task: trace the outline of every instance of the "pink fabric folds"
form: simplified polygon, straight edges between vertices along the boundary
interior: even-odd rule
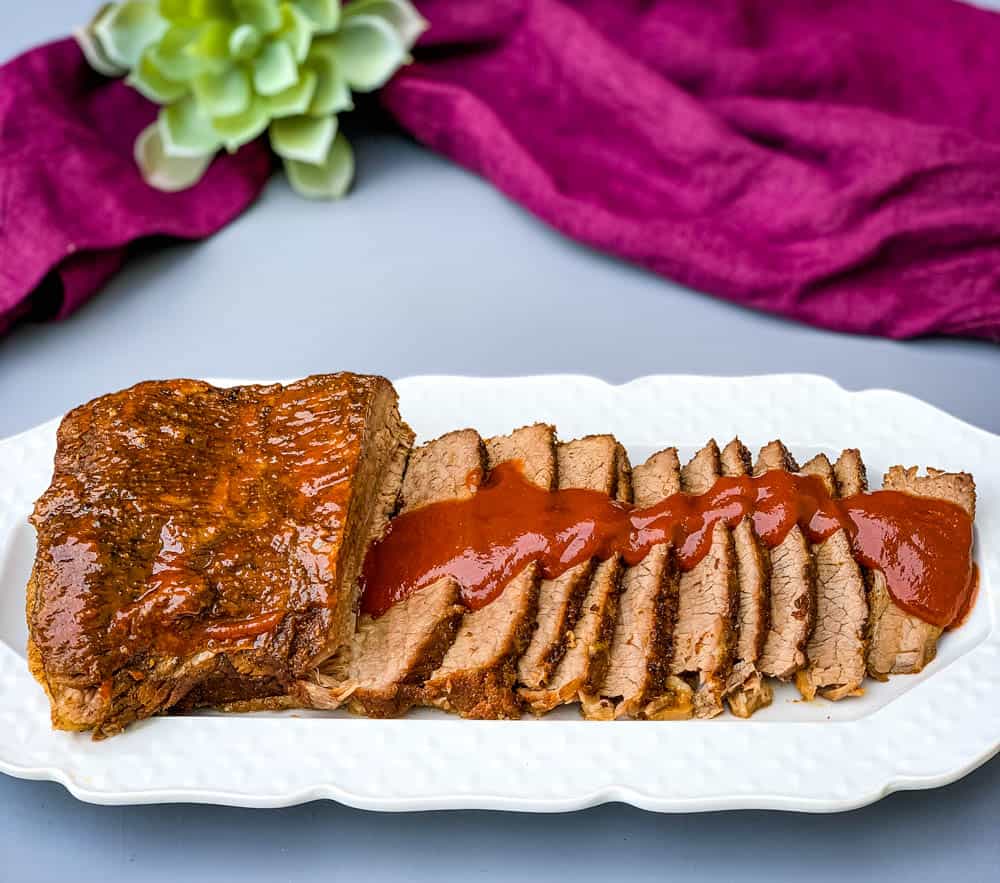
[[[158,234],[195,240],[212,234],[240,214],[262,189],[272,167],[266,140],[248,146],[235,155],[215,162],[197,187],[170,195],[146,186],[133,161],[134,137],[155,117],[156,107],[122,82],[109,80],[91,71],[74,41],[64,40],[28,52],[0,68],[0,334],[45,299],[44,311],[63,317],[79,306],[122,266],[129,243]]]
[[[381,100],[400,125],[425,144],[486,177],[502,191],[567,236],[727,300],[831,329],[897,337],[944,333],[1000,340],[1000,16],[949,0],[661,0],[489,0],[417,0],[431,24],[411,64],[384,89]],[[35,49],[0,68],[0,333],[43,298],[48,312],[65,316],[120,267],[130,243],[159,234],[190,239],[208,236],[239,214],[260,191],[272,167],[265,140],[217,160],[201,183],[189,191],[167,195],[145,187],[132,161],[132,143],[156,110],[128,87],[93,74],[71,40]]]
[[[505,193],[566,235],[707,292],[756,308],[832,329],[898,337],[936,333],[1000,338],[1000,16],[948,0],[661,0],[494,0],[488,4],[425,0],[419,6],[431,23],[418,63],[400,73],[383,94],[386,106],[421,141],[489,179]]]

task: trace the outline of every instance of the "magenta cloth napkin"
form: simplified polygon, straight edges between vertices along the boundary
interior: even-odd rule
[[[44,310],[62,318],[79,306],[122,266],[129,243],[157,234],[196,240],[216,232],[245,209],[265,185],[272,164],[266,140],[248,146],[235,155],[215,163],[197,186],[181,193],[166,194],[145,185],[132,159],[135,136],[155,117],[156,108],[131,88],[92,72],[73,40],[63,40],[28,52],[0,68],[0,335],[45,299]]]
[[[412,64],[383,91],[384,106],[419,140],[481,174],[536,215],[573,238],[730,301],[834,329],[899,337],[938,333],[1000,339],[1000,111],[997,51],[1000,17],[950,0],[788,0],[667,0],[657,3],[628,0],[495,0],[485,3],[426,0],[417,4],[432,24]],[[119,267],[127,243],[153,234],[204,237],[235,217],[257,194],[271,167],[263,141],[215,162],[206,178],[192,191],[167,196],[144,187],[131,161],[131,142],[155,111],[127,88],[92,75],[68,40],[26,54],[0,71],[0,329],[27,310],[41,280],[59,278],[64,290],[59,316],[71,311]]]
[[[933,333],[1000,338],[1000,16],[947,0],[665,0],[656,3],[636,0],[493,0],[488,4],[427,0],[418,4],[432,24],[417,63],[399,75],[383,93],[385,103],[402,125],[427,145],[479,173],[535,214],[576,240],[631,260],[678,281],[742,304],[824,327],[900,338]]]

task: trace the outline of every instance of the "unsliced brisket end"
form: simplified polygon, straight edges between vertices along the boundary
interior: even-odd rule
[[[673,627],[676,614],[679,574],[671,545],[663,544],[652,548],[644,560],[624,571],[607,675],[598,691],[584,695],[581,702],[584,716],[593,719],[608,719],[626,716],[644,719],[690,718],[692,711],[692,691],[685,681],[670,675]],[[632,475],[634,503],[645,508],[680,491],[680,467],[675,448],[671,448],[653,455],[644,463],[634,468]]]
[[[235,669],[227,657],[220,657],[215,660],[214,670],[210,676],[200,681],[175,704],[171,706],[170,713],[182,714],[201,708],[209,706],[228,711],[274,710],[299,704],[277,679],[256,675],[251,671],[242,672]]]
[[[807,664],[806,647],[814,626],[816,602],[815,567],[809,546],[800,528],[796,525],[790,529],[783,541],[770,551],[770,625],[758,667],[766,675],[788,680]],[[798,467],[794,459],[781,442],[776,440],[761,449],[755,469],[757,475],[773,470],[797,471]]]
[[[469,718],[503,719],[520,717],[521,707],[516,691],[517,663],[535,627],[538,608],[540,568],[533,562],[508,583],[499,597],[481,609],[465,614],[454,643],[424,687],[423,701]],[[538,424],[517,430],[509,435],[487,439],[488,468],[510,461],[519,461],[528,480],[548,490],[555,488],[557,471],[555,433],[553,426]]]
[[[936,656],[936,648],[942,629],[906,612],[894,602],[888,592],[884,577],[879,571],[873,571],[870,592],[871,622],[869,630],[868,672],[874,679],[885,680],[889,674],[918,673]],[[883,485],[885,489],[901,491],[915,495],[943,499],[958,505],[973,517],[975,512],[975,486],[972,476],[966,473],[950,473],[928,468],[926,475],[920,476],[917,469],[894,466],[885,475]]]
[[[404,604],[388,616],[375,620],[364,614],[358,618],[354,634],[334,655],[293,683],[286,695],[259,699],[226,700],[220,707],[226,711],[242,712],[292,707],[302,707],[330,710],[340,707],[360,685],[360,696],[349,704],[356,713],[365,713],[373,717],[388,717],[403,713],[412,703],[395,686],[396,682],[410,683],[409,666],[413,665],[412,679],[420,673],[420,661],[429,655],[432,659],[437,646],[450,641],[464,608],[455,606],[442,612],[436,628],[428,624],[426,634],[420,628],[437,608],[433,603],[425,606]],[[376,504],[366,546],[383,535],[390,519],[400,506],[403,478],[410,451],[407,445],[396,450],[379,479]],[[458,595],[457,583],[443,580],[421,591],[437,591],[436,599]],[[390,634],[399,638],[391,644],[395,655],[376,649]],[[178,708],[184,709],[189,703],[186,699]]]
[[[739,717],[749,717],[754,711],[771,703],[774,693],[756,664],[762,653],[770,619],[769,558],[753,527],[752,519],[748,516],[733,528],[732,533],[736,558],[739,593],[737,616],[737,635],[734,667],[727,680],[726,698],[732,712]],[[734,477],[749,475],[751,471],[751,453],[738,438],[726,445],[720,456],[723,476]]]
[[[420,701],[423,681],[439,666],[454,639],[465,609],[459,602],[460,586],[451,578],[443,578],[396,603],[382,617],[361,616],[352,640],[339,655],[296,684],[296,697],[307,707],[333,709],[346,702],[351,712],[376,717],[399,716]],[[473,494],[487,467],[486,450],[477,432],[468,429],[451,432],[412,451],[399,494],[402,511],[410,511],[435,502],[467,498]],[[389,516],[375,524],[370,541],[382,536]]]
[[[595,562],[587,561],[569,569],[558,577],[540,582],[537,626],[518,664],[518,681],[525,695],[544,689],[568,649],[571,631],[577,620],[595,568]],[[562,489],[581,488],[614,495],[621,481],[615,454],[615,444],[611,436],[592,436],[560,444],[556,447],[558,487]]]
[[[807,645],[808,665],[796,674],[796,684],[803,697],[810,701],[817,693],[831,700],[860,695],[866,668],[866,630],[868,618],[867,590],[861,570],[854,558],[849,537],[840,529],[822,542],[811,545],[816,567],[817,606],[815,627]],[[840,496],[834,470],[826,456],[820,453],[802,466],[801,473],[820,477],[832,497]]]
[[[537,715],[549,710],[560,704],[576,702],[583,696],[594,693],[605,677],[617,612],[617,599],[623,567],[619,554],[595,565],[578,617],[566,635],[567,647],[565,654],[546,686],[537,690],[521,689],[521,697]],[[596,483],[599,477],[610,474],[610,493],[618,499],[627,502],[631,500],[631,471],[625,449],[611,436],[594,436],[585,448],[573,449],[566,458],[572,475],[577,468]],[[560,471],[563,466],[563,457],[559,458]],[[572,464],[578,453],[578,463]]]
[[[59,427],[53,483],[37,503],[32,520],[39,534],[37,559],[28,589],[29,663],[51,698],[54,727],[111,735],[132,721],[179,705],[272,700],[350,638],[357,609],[357,576],[378,502],[378,478],[413,436],[399,417],[393,386],[383,378],[339,374],[307,378],[289,385],[220,388],[188,380],[143,383],[74,409]]]
[[[736,641],[735,622],[739,594],[736,557],[730,530],[722,521],[714,526],[709,552],[691,570],[680,574],[678,610],[673,638],[673,657],[671,665],[674,674],[695,676],[694,714],[703,718],[717,716],[723,709],[723,698],[732,666]],[[681,486],[686,493],[703,494],[714,485],[720,474],[720,454],[716,441],[710,440],[681,471]]]

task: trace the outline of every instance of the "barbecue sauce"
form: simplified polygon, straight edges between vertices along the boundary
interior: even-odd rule
[[[582,561],[620,554],[628,565],[639,563],[655,544],[672,543],[681,569],[690,570],[708,553],[714,525],[723,521],[732,528],[748,515],[764,545],[775,548],[796,523],[814,544],[843,529],[850,540],[855,557],[864,566],[882,571],[892,598],[901,608],[936,626],[947,627],[967,613],[975,583],[971,554],[973,537],[971,517],[951,502],[882,489],[835,500],[818,477],[775,470],[759,476],[722,477],[703,495],[677,493],[648,508],[633,508],[598,492],[581,489],[544,490],[527,480],[516,460],[497,465],[470,498],[431,504],[393,518],[385,535],[370,547],[362,570],[362,611],[378,617],[395,603],[446,575],[460,582],[464,604],[475,611],[499,596],[507,582],[530,562],[539,562],[544,577],[552,579]]]

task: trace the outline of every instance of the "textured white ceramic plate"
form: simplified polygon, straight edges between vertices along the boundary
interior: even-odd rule
[[[821,449],[834,453],[847,446],[860,446],[874,481],[893,462],[973,471],[978,484],[977,557],[981,570],[981,597],[968,624],[942,638],[938,659],[920,675],[896,677],[888,684],[871,684],[863,698],[841,702],[797,703],[794,688],[779,689],[774,704],[747,722],[725,717],[711,721],[594,723],[582,721],[568,708],[539,721],[473,722],[426,710],[401,721],[374,721],[333,714],[202,715],[153,719],[105,742],[50,730],[47,700],[26,669],[23,593],[34,551],[34,537],[25,517],[49,481],[57,420],[0,443],[0,770],[20,777],[58,780],[80,799],[101,803],[204,802],[266,807],[326,798],[378,811],[467,807],[558,812],[616,800],[663,812],[755,807],[828,812],[864,805],[896,789],[935,787],[954,780],[990,758],[1000,748],[1000,469],[1000,440],[917,400],[892,391],[847,392],[828,380],[814,376],[785,375],[749,378],[647,377],[619,387],[579,375],[496,379],[421,377],[397,382],[404,415],[423,440],[468,424],[489,436],[539,419],[556,423],[563,438],[611,430],[627,445],[635,462],[667,444],[691,453],[711,435],[723,441],[737,433],[752,447],[780,436],[802,460]]]

